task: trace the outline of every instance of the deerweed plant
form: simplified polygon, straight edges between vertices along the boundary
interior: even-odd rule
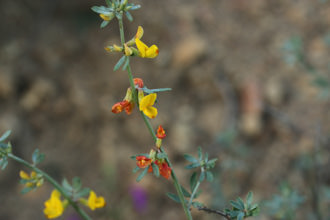
[[[120,32],[120,45],[115,44],[105,47],[105,50],[111,53],[117,53],[121,55],[113,70],[115,71],[121,68],[127,72],[130,85],[123,100],[116,103],[112,106],[112,112],[116,114],[124,112],[129,116],[135,108],[138,110],[154,142],[154,146],[149,153],[138,153],[130,158],[135,159],[136,166],[133,170],[134,173],[141,172],[137,175],[136,182],[141,181],[146,174],[150,173],[157,177],[162,176],[167,180],[172,181],[177,193],[167,193],[168,197],[176,202],[180,203],[187,219],[192,220],[191,210],[193,207],[198,210],[219,215],[226,219],[244,219],[244,218],[257,215],[259,210],[258,205],[252,203],[253,197],[252,192],[248,192],[245,203],[240,197],[230,203],[231,208],[222,211],[208,208],[203,204],[197,201],[200,192],[199,187],[205,180],[210,182],[214,179],[211,169],[214,168],[217,159],[209,159],[208,153],[203,153],[201,147],[198,148],[197,157],[185,153],[184,157],[190,164],[185,167],[188,170],[198,170],[193,172],[190,178],[190,190],[186,189],[180,184],[172,164],[168,156],[162,143],[167,134],[164,129],[160,124],[155,131],[150,121],[158,115],[158,110],[154,105],[157,99],[157,93],[172,90],[168,88],[148,89],[141,78],[135,78],[132,70],[130,60],[136,58],[156,58],[160,52],[156,45],[149,46],[141,40],[144,33],[142,26],[138,26],[136,34],[131,36],[130,40],[126,41],[124,34],[124,29],[123,20],[125,16],[129,21],[134,21],[130,11],[139,9],[141,5],[136,5],[125,0],[106,0],[106,6],[95,6],[91,9],[98,14],[102,20],[101,28],[107,27],[113,19],[117,19]],[[91,219],[80,206],[85,206],[93,210],[104,207],[106,202],[102,196],[98,196],[94,191],[88,188],[83,188],[80,179],[76,176],[71,183],[64,179],[61,184],[57,182],[45,172],[36,167],[37,165],[44,160],[44,154],[40,153],[38,149],[33,152],[32,159],[32,164],[12,154],[12,147],[10,142],[5,142],[11,131],[6,131],[0,139],[0,166],[4,169],[8,163],[8,159],[15,160],[31,170],[30,173],[22,170],[19,174],[21,178],[21,182],[24,186],[22,193],[26,193],[42,186],[45,180],[53,185],[54,189],[51,193],[50,197],[45,203],[44,214],[49,219],[60,217],[68,205],[72,206],[83,219],[87,220]]]

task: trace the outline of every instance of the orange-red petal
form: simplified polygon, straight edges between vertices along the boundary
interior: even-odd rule
[[[136,78],[132,79],[134,80],[134,85],[137,85],[139,89],[140,88],[143,88],[144,86],[143,80],[140,78]]]
[[[158,127],[156,136],[160,139],[162,139],[166,137],[166,135],[165,131],[161,125],[158,126],[160,127]]]
[[[145,156],[137,156],[136,159],[136,163],[139,168],[145,168],[151,165],[152,161],[151,159]]]

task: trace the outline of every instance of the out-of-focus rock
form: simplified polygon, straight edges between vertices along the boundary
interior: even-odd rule
[[[12,77],[8,74],[8,70],[4,69],[5,68],[0,68],[0,98],[4,98],[5,99],[10,97],[13,93],[13,82]]]
[[[38,79],[33,83],[31,87],[27,92],[20,100],[20,104],[24,109],[28,111],[32,111],[39,107],[46,99],[54,95],[55,93],[55,89],[53,84],[49,81],[45,79]]]
[[[240,122],[240,127],[243,133],[248,136],[255,136],[259,135],[262,129],[262,97],[260,89],[258,84],[257,81],[253,80],[249,80],[244,83],[241,89],[241,113],[242,111]]]
[[[205,54],[207,47],[205,40],[201,37],[197,35],[190,35],[192,36],[188,36],[177,43],[177,45],[173,48],[175,48],[173,54],[173,63],[174,67],[179,68],[185,68],[192,64]]]

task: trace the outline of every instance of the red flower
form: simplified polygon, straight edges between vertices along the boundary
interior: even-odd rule
[[[114,104],[112,107],[112,112],[116,114],[117,114],[123,111],[129,104],[130,103],[126,100],[119,102]]]
[[[156,159],[155,164],[158,166],[160,175],[162,175],[164,178],[169,179],[171,175],[171,169],[168,165],[166,161],[161,162],[157,160]],[[148,170],[149,173],[154,171],[153,170],[152,166],[151,165]]]
[[[156,133],[157,138],[162,139],[163,139],[167,136],[166,135],[165,131],[161,125],[160,124],[157,130],[157,135]]]
[[[138,86],[138,88],[143,88],[144,86],[143,80],[140,78],[134,78],[133,81],[134,81],[134,85]]]
[[[136,163],[139,168],[145,168],[151,165],[152,161],[151,159],[145,156],[137,156],[136,159]]]

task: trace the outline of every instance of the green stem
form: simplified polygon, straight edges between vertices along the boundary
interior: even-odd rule
[[[188,205],[188,208],[192,207],[191,206],[196,193],[197,193],[197,191],[201,183],[200,178],[200,177],[202,174],[203,176],[205,171],[203,167],[201,167],[201,173],[199,177],[198,181],[195,186],[191,195],[190,198]]]
[[[40,174],[50,183],[67,199],[69,203],[83,219],[88,220],[92,220],[76,203],[76,202],[71,199],[66,193],[59,183],[46,173],[38,168],[34,166],[28,162],[10,153],[7,156],[12,159],[20,163],[36,172]]]
[[[188,219],[188,220],[192,220],[192,218],[191,214],[186,205],[185,202],[184,196],[180,185],[176,176],[172,165],[167,156],[166,160],[169,166],[172,169],[171,176],[174,182],[174,185],[176,189],[185,213]],[[134,84],[133,76],[129,63],[128,64],[126,69],[128,73],[128,76],[133,95],[133,99],[137,106],[138,106],[138,102],[137,91]],[[158,140],[153,129],[149,121],[145,115],[140,111],[142,117],[154,141]],[[122,46],[124,47],[125,42],[124,31],[122,16],[123,14],[121,10],[121,15],[118,20],[119,24],[120,36]],[[129,57],[125,58],[129,60]],[[162,148],[161,150],[163,152],[164,152]]]

